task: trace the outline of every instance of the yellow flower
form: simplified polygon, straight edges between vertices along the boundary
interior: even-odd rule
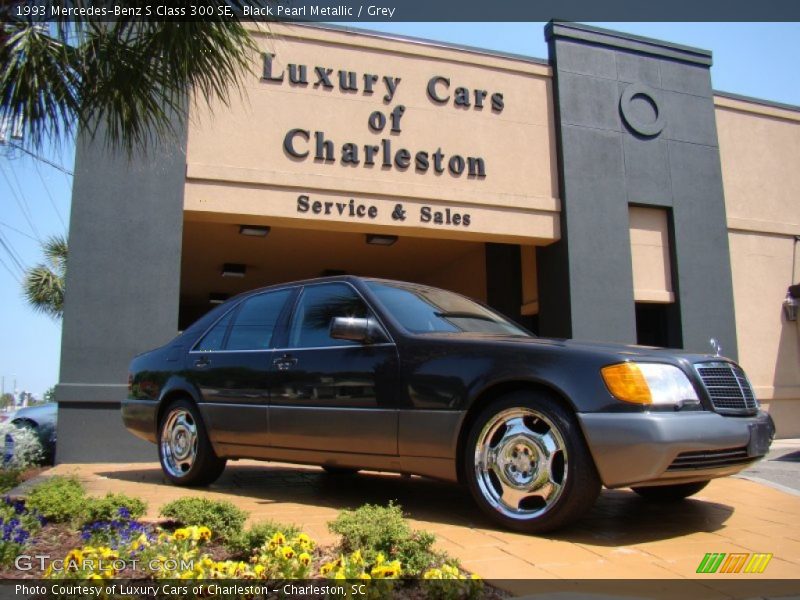
[[[291,559],[295,556],[295,552],[293,548],[290,546],[284,546],[281,550],[280,552],[282,557],[286,560],[290,560]]]
[[[452,578],[458,578],[460,574],[457,568],[451,565],[446,564],[442,566],[441,571],[448,576]]]
[[[119,554],[110,548],[106,547],[102,547],[98,549],[100,556],[104,559],[112,561],[117,559]]]
[[[478,575],[474,573],[473,573],[470,578],[470,579],[478,581],[482,580],[480,579],[482,578]]]
[[[265,571],[265,566],[261,564],[254,566],[254,572],[257,577],[261,577],[264,573]]]
[[[376,565],[380,565],[384,563],[386,559],[385,558],[384,554],[381,552],[379,552],[376,557]]]
[[[84,558],[84,555],[82,551],[78,549],[72,549],[67,555],[65,559],[65,570],[77,570]]]
[[[87,579],[92,580],[102,580],[103,578],[99,575],[95,573],[93,573],[87,577]]]
[[[335,574],[334,579],[341,580],[347,579],[343,569],[339,569]]]
[[[355,565],[360,565],[364,563],[363,558],[360,550],[357,550],[351,554],[351,562]]]
[[[177,541],[182,541],[188,539],[192,533],[188,529],[184,528],[178,528],[173,534],[173,539]]]
[[[285,535],[281,532],[277,532],[272,536],[271,541],[278,545],[282,546],[286,544],[286,540]]]
[[[423,577],[425,579],[442,579],[442,574],[441,570],[435,568],[431,568],[424,572]]]
[[[334,564],[332,563],[326,563],[321,566],[320,570],[320,574],[324,576],[331,572],[334,568]]]
[[[202,526],[197,529],[199,539],[206,541],[211,540],[212,532],[207,526]]]
[[[374,577],[378,578],[391,579],[399,577],[401,573],[400,561],[395,560],[382,565],[377,565],[372,569],[371,574]]]
[[[308,535],[304,533],[302,533],[297,536],[297,544],[304,550],[308,549],[312,549],[314,547],[314,543]]]
[[[149,545],[146,534],[142,534],[135,540],[131,543],[130,550],[136,551]]]
[[[368,573],[364,572],[362,572],[359,576],[360,579],[363,580],[370,580],[372,579],[370,575]]]
[[[299,562],[305,566],[309,565],[311,561],[311,557],[308,553],[304,552],[300,554],[298,558]]]

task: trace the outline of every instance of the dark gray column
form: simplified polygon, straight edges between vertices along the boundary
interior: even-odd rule
[[[684,348],[708,352],[710,336],[719,339],[727,356],[737,356],[728,238],[710,74],[711,52],[571,23],[549,23],[545,31],[553,67],[560,184],[562,201],[562,241],[539,252],[540,328],[545,335],[635,343],[636,338],[628,212],[629,205],[662,207],[668,210],[672,227],[673,276]]]
[[[522,321],[520,312],[522,301],[521,258],[519,245],[492,243],[485,243],[486,261],[486,278],[487,304],[507,317],[518,322]]]
[[[60,377],[55,396],[59,404],[57,462],[137,461],[157,459],[156,447],[136,439],[122,427],[118,404],[127,394],[127,366],[135,354],[162,344],[177,333],[185,171],[186,132],[183,128],[178,138],[129,157],[111,153],[102,142],[80,138],[77,146],[71,212]]]

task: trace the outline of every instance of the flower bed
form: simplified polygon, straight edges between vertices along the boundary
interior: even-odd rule
[[[494,596],[498,593],[461,569],[456,561],[433,549],[434,535],[410,529],[399,506],[384,507],[367,505],[352,511],[344,511],[328,526],[342,537],[338,544],[320,547],[312,538],[294,526],[268,522],[244,530],[244,515],[233,505],[200,498],[185,498],[165,506],[161,513],[170,519],[154,523],[140,520],[146,508],[140,500],[113,494],[101,499],[87,498],[75,480],[52,480],[32,490],[27,500],[7,498],[0,503],[0,514],[3,539],[0,543],[0,577],[75,581],[144,580],[247,580],[270,581],[303,580],[360,581],[369,583],[369,589],[380,595],[402,590],[404,596],[439,598],[468,598]],[[27,560],[24,556],[48,555],[47,560]],[[52,515],[57,522],[48,522],[42,514]],[[215,523],[222,535],[204,523]]]

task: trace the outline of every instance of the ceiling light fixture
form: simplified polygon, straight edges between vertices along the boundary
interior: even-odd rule
[[[265,237],[269,234],[271,229],[269,226],[247,225],[240,225],[239,229],[239,233],[243,235],[255,237]]]
[[[398,236],[391,235],[373,234],[366,234],[366,243],[368,244],[384,246],[390,246],[394,244],[398,240]]]
[[[224,263],[221,274],[224,277],[236,277],[241,278],[245,276],[246,270],[246,265],[237,263]]]
[[[798,317],[798,308],[800,308],[800,301],[798,300],[800,297],[800,284],[789,286],[786,296],[783,302],[783,310],[787,321],[797,321]]]
[[[209,304],[216,305],[224,303],[229,297],[229,294],[213,292],[209,294]]]

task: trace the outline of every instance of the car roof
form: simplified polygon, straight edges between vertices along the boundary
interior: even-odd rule
[[[333,282],[337,282],[376,281],[380,282],[404,285],[418,285],[421,287],[434,287],[415,283],[389,279],[367,276],[360,276],[348,274],[337,275],[312,278],[288,282],[257,288],[243,292],[227,300],[226,304],[232,300],[258,294],[266,291],[306,285]]]

